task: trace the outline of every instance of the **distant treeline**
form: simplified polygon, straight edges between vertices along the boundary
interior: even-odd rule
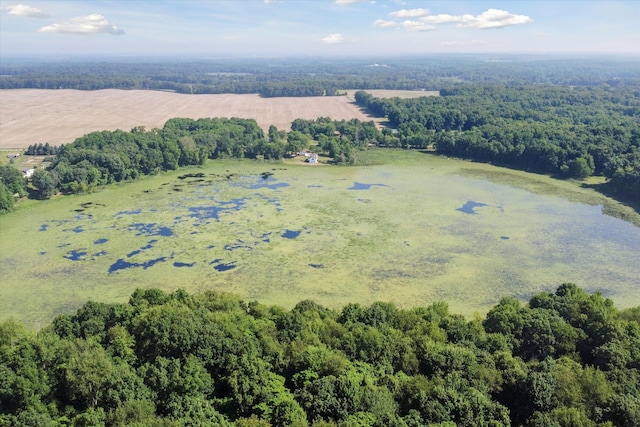
[[[41,143],[29,145],[25,152],[26,155],[46,155],[44,156],[52,155],[56,155],[61,147],[50,145],[48,142],[44,144]]]
[[[608,189],[620,197],[640,203],[640,91],[605,87],[578,88],[543,85],[510,87],[502,85],[465,85],[455,88],[442,90],[439,97],[424,97],[409,99],[381,99],[362,91],[356,92],[356,102],[374,115],[387,117],[391,127],[397,130],[398,141],[403,147],[419,148],[434,147],[439,154],[494,163],[535,172],[573,178],[584,178],[595,174],[609,178]]]
[[[0,67],[0,89],[26,88],[95,90],[112,88],[130,89],[166,90],[189,94],[258,93],[265,97],[286,96],[329,96],[342,94],[345,89],[439,90],[454,87],[462,83],[499,83],[508,85],[541,84],[587,86],[640,87],[640,62],[637,58],[605,57],[562,59],[555,57],[509,56],[479,56],[431,56],[418,58],[324,59],[303,58],[255,59],[241,59],[190,61],[181,60],[138,63],[130,61],[78,62],[30,62],[5,60]]]
[[[640,424],[640,307],[620,311],[600,294],[589,294],[574,285],[565,283],[554,292],[534,295],[526,305],[511,297],[504,298],[484,316],[470,320],[449,312],[447,304],[441,301],[428,306],[403,309],[381,301],[366,307],[354,302],[334,311],[312,301],[302,301],[290,310],[241,300],[238,296],[210,291],[196,296],[179,290],[169,294],[156,289],[136,290],[126,303],[87,302],[73,314],[63,314],[36,334],[12,319],[0,323],[0,426],[122,426],[353,427],[483,426],[632,427]]]

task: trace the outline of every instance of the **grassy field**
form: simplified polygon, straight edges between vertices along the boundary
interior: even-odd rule
[[[446,300],[453,311],[467,315],[485,311],[506,295],[524,298],[543,290],[551,290],[569,280],[591,291],[600,290],[622,307],[640,305],[640,275],[633,254],[640,253],[640,228],[601,214],[607,199],[590,190],[544,177],[414,152],[379,150],[362,153],[363,167],[311,166],[298,161],[267,163],[243,161],[212,161],[204,167],[158,175],[85,195],[62,197],[47,201],[21,203],[17,212],[0,217],[0,319],[14,317],[36,326],[50,321],[53,316],[75,309],[86,300],[125,301],[136,287],[183,288],[191,292],[213,289],[236,292],[246,298],[288,307],[305,298],[336,308],[350,302],[391,301],[403,307]]]

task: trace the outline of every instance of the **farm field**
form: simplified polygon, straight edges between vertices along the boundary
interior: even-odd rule
[[[364,113],[346,96],[324,97],[263,98],[256,94],[240,95],[234,94],[206,95],[191,95],[166,92],[133,90],[129,91],[111,89],[94,91],[17,89],[0,91],[0,149],[14,149],[25,148],[32,144],[43,143],[58,145],[72,142],[77,138],[93,131],[121,129],[127,131],[137,126],[143,126],[149,129],[162,127],[167,120],[177,117],[191,118],[224,117],[254,118],[265,131],[273,124],[280,129],[290,129],[291,122],[296,118],[311,119],[328,116],[335,120],[349,119],[373,120]]]
[[[542,176],[400,150],[374,150],[367,167],[318,167],[296,162],[211,161],[203,167],[180,170],[106,188],[92,194],[61,197],[42,202],[28,202],[17,211],[0,217],[0,319],[14,317],[34,326],[46,324],[53,316],[72,311],[89,299],[108,302],[125,301],[136,287],[156,287],[169,291],[181,288],[193,293],[210,289],[235,292],[244,298],[289,307],[306,298],[336,308],[350,302],[390,301],[405,307],[448,301],[451,311],[469,316],[484,312],[508,294],[524,299],[541,291],[553,291],[560,283],[573,282],[591,292],[601,291],[621,308],[640,305],[640,271],[632,254],[640,253],[640,228],[602,213],[606,198],[594,192]]]

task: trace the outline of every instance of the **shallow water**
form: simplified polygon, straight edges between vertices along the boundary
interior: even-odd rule
[[[379,299],[409,306],[447,300],[453,312],[468,314],[485,311],[506,295],[526,298],[543,290],[552,290],[564,282],[573,282],[590,291],[602,291],[620,306],[640,305],[640,272],[636,258],[640,251],[640,228],[602,214],[602,207],[578,203],[458,174],[458,168],[477,167],[468,163],[436,160],[368,167],[280,167],[265,174],[265,165],[243,162],[216,163],[198,172],[198,183],[184,173],[161,176],[88,195],[53,201],[31,209],[28,216],[11,214],[1,218],[0,274],[4,281],[0,296],[0,315],[45,321],[90,299],[124,302],[136,287],[184,288],[192,292],[213,289],[237,292],[246,298],[290,307],[301,299],[312,299],[335,308],[350,302],[370,303]],[[212,172],[229,178],[202,181],[202,176],[213,176]],[[90,255],[85,248],[99,244],[101,252]],[[181,183],[181,191],[167,194],[168,187]],[[73,211],[78,205],[86,211],[80,216]],[[30,234],[38,239],[23,239]]]

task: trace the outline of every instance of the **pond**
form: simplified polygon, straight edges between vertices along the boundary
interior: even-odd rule
[[[567,197],[529,192],[525,189],[489,181],[480,172],[471,177],[465,170],[487,171],[494,167],[418,155],[403,161],[368,167],[314,167],[243,162],[213,162],[202,168],[162,175],[84,195],[49,201],[30,209],[29,215],[12,214],[1,217],[0,272],[3,282],[0,298],[0,316],[44,323],[57,314],[73,310],[86,300],[125,301],[136,287],[183,288],[192,293],[210,289],[235,292],[246,298],[289,307],[305,298],[336,308],[352,301],[367,305],[377,300],[391,301],[403,307],[447,301],[452,312],[468,315],[486,311],[506,295],[525,299],[538,292],[553,290],[563,282],[573,282],[591,292],[600,290],[622,307],[640,305],[640,271],[636,259],[640,249],[640,228],[603,214],[601,205],[579,202],[581,192]],[[518,180],[541,178],[518,172]],[[86,249],[98,244],[100,251]]]

